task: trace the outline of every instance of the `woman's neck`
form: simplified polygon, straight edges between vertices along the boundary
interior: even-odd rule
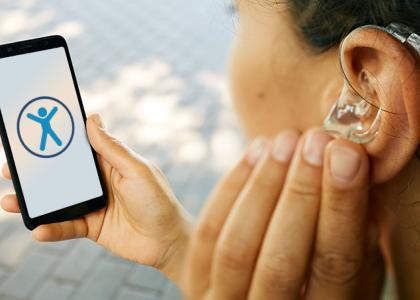
[[[420,299],[420,254],[420,163],[419,159],[414,157],[406,167],[391,181],[373,188],[372,193],[372,201],[374,201],[375,214],[380,225],[382,236],[383,247],[385,256],[390,268],[395,272],[395,277],[397,281],[398,292],[401,299]]]

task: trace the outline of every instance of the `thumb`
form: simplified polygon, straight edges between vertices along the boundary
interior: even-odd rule
[[[89,140],[92,146],[97,153],[113,167],[123,176],[128,176],[133,173],[135,165],[139,163],[139,157],[130,149],[121,142],[109,134],[104,127],[102,119],[99,114],[92,114],[87,120],[87,132]]]

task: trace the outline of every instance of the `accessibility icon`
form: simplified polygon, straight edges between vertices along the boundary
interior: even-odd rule
[[[74,122],[72,114],[66,105],[61,101],[55,98],[47,96],[35,98],[26,103],[19,113],[17,124],[17,131],[19,139],[23,147],[30,153],[38,157],[45,158],[51,158],[59,155],[66,151],[72,141],[74,134]]]

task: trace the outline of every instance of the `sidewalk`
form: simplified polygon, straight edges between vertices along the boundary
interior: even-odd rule
[[[0,4],[0,44],[50,34],[62,34],[67,39],[87,112],[101,112],[108,128],[131,147],[160,166],[167,175],[178,197],[191,213],[196,215],[206,197],[218,178],[236,158],[241,146],[235,122],[228,99],[225,85],[226,77],[225,66],[228,47],[234,31],[233,19],[226,12],[227,0],[171,1],[102,1],[2,0]],[[158,271],[116,258],[86,239],[49,244],[33,243],[29,232],[24,228],[19,216],[10,216],[0,211],[0,299],[62,300],[73,299],[105,300],[110,299],[126,300],[179,299],[179,292]],[[11,191],[10,183],[0,180],[0,194]]]

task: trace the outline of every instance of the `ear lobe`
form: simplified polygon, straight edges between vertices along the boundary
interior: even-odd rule
[[[340,50],[342,68],[350,86],[370,104],[380,108],[382,112],[378,134],[374,140],[364,145],[371,159],[372,167],[372,180],[376,183],[388,181],[398,173],[409,161],[413,157],[420,142],[420,79],[419,58],[414,56],[410,49],[386,32],[374,27],[362,27],[354,31],[343,41]]]

